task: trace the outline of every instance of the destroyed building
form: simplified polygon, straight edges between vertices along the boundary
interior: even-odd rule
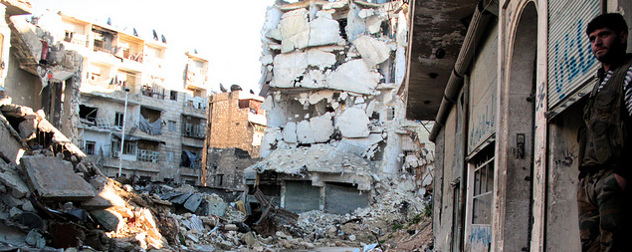
[[[264,160],[246,169],[244,177],[249,190],[248,202],[256,202],[253,194],[259,189],[276,204],[293,212],[320,210],[332,213],[349,213],[374,201],[379,194],[375,187],[384,177],[401,175],[421,178],[432,170],[431,142],[425,149],[409,125],[421,125],[405,120],[409,32],[409,4],[405,1],[383,1],[379,4],[360,1],[315,1],[311,0],[288,4],[279,3],[268,9],[262,32],[263,52],[260,60],[262,64],[262,93],[266,98],[262,106],[266,110],[268,122],[261,146],[261,156]],[[430,176],[423,185],[421,179],[409,187],[414,191],[430,184]]]
[[[214,148],[238,148],[247,151],[251,157],[258,158],[262,139],[266,126],[266,115],[265,110],[261,108],[264,98],[257,95],[239,90],[229,92],[216,93],[211,96],[209,108],[210,131],[209,140],[209,147]],[[231,87],[237,89],[237,84]]]
[[[100,165],[107,176],[114,177],[120,172],[123,176],[144,180],[197,184],[201,175],[200,165],[206,132],[206,124],[208,59],[195,53],[171,54],[165,39],[159,40],[157,36],[146,38],[139,36],[137,31],[124,31],[112,25],[89,22],[60,12],[49,11],[36,18],[37,24],[66,48],[78,52],[83,58],[78,86],[80,92],[73,95],[74,99],[63,104],[77,110],[72,122],[78,129],[67,134],[91,158]],[[165,70],[176,62],[185,72],[183,79],[169,79]]]

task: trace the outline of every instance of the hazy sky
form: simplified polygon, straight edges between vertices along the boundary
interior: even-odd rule
[[[260,88],[257,83],[261,75],[261,65],[259,61],[261,54],[261,28],[263,24],[267,7],[274,5],[274,0],[248,0],[236,1],[226,0],[222,1],[214,0],[109,0],[105,1],[95,0],[30,0],[33,6],[35,14],[40,13],[47,9],[58,10],[69,15],[93,22],[98,21],[104,23],[110,17],[112,25],[122,29],[128,26],[127,30],[131,35],[131,27],[135,27],[142,37],[146,35],[151,36],[151,30],[155,29],[159,35],[164,34],[168,43],[169,49],[183,52],[197,49],[198,53],[209,59],[209,80],[212,89],[217,90],[220,82],[227,88],[233,84],[239,84],[245,90],[253,89],[257,93]]]

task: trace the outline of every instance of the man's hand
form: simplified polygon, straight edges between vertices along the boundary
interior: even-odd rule
[[[621,176],[619,176],[619,175],[615,173],[614,175],[616,180],[621,188],[625,191],[626,189],[626,181],[627,183],[626,179]]]

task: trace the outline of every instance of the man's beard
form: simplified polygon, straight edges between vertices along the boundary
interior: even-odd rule
[[[613,63],[618,59],[624,55],[626,54],[626,46],[622,43],[613,43],[610,47],[606,49],[607,53],[601,57],[597,56],[597,58],[600,62],[605,63]],[[619,41],[619,39],[617,36],[617,41]]]

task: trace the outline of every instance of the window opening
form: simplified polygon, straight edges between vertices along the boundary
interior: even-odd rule
[[[85,148],[85,153],[88,155],[95,155],[96,143],[95,141],[85,141],[84,150]]]

